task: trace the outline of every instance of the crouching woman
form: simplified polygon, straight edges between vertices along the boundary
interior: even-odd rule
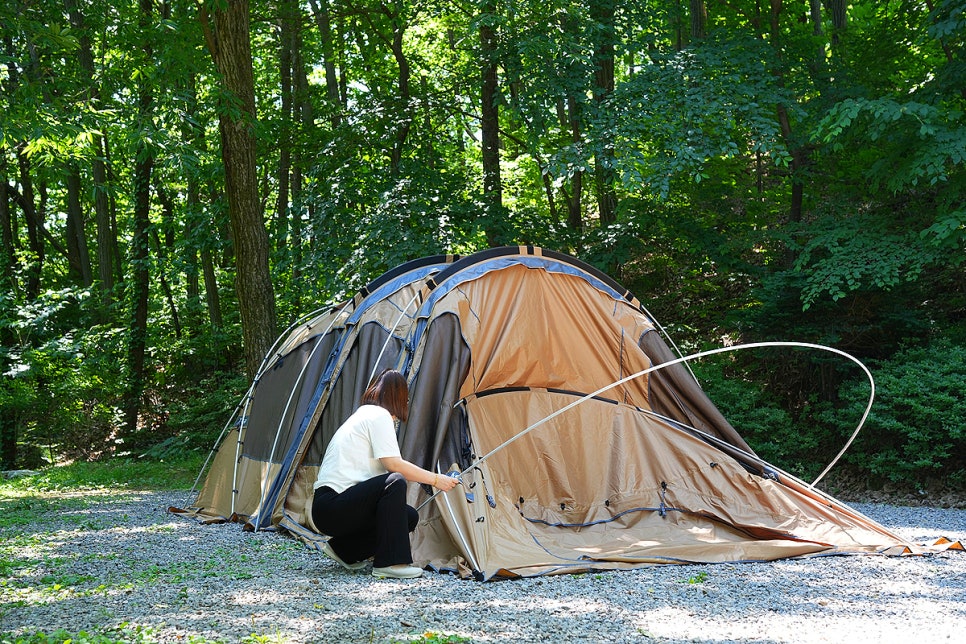
[[[418,512],[406,503],[407,481],[427,484],[446,492],[459,484],[456,479],[431,472],[401,458],[395,429],[397,421],[405,421],[408,414],[408,388],[405,378],[396,370],[387,370],[380,374],[364,393],[359,407],[338,429],[328,445],[314,487],[312,517],[316,527],[331,539],[322,547],[327,555],[349,570],[359,570],[365,567],[368,558],[373,557],[373,577],[414,578],[422,575],[422,570],[413,565],[409,535],[418,525]]]

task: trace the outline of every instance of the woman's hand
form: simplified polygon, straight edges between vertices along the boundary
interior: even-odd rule
[[[451,490],[460,483],[459,479],[443,474],[434,474],[434,478],[433,487],[445,492]]]
[[[461,482],[456,478],[426,470],[400,457],[384,457],[379,459],[388,472],[400,472],[408,481],[427,484],[442,491],[450,491]]]

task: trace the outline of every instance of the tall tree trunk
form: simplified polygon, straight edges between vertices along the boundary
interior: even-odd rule
[[[172,324],[176,338],[180,338],[182,333],[181,319],[170,283],[165,275],[165,270],[169,265],[169,258],[174,248],[173,234],[174,230],[174,202],[162,183],[158,182],[154,189],[162,207],[162,220],[169,223],[165,228],[166,238],[163,242],[156,226],[151,229],[152,237],[155,243],[158,265],[163,268],[158,271],[158,278],[169,307]]]
[[[616,0],[595,0],[591,5],[591,16],[597,22],[600,35],[595,47],[595,56],[594,101],[599,117],[607,108],[606,103],[615,90],[615,45],[616,37],[614,24]],[[616,221],[615,161],[613,140],[597,141],[597,149],[595,169],[595,186],[601,227],[605,228]]]
[[[241,317],[246,367],[249,377],[254,378],[264,356],[274,342],[276,333],[276,317],[274,291],[269,272],[269,241],[259,205],[256,171],[255,106],[254,85],[249,24],[249,0],[236,0],[231,2],[215,4],[211,13],[205,6],[200,8],[200,16],[208,47],[226,90],[236,102],[239,109],[220,113],[219,120],[226,189],[236,261],[236,286]]]
[[[103,309],[107,308],[111,302],[114,278],[112,261],[116,239],[111,230],[108,200],[107,175],[103,152],[103,137],[97,133],[94,138],[94,147],[98,151],[92,162],[92,170],[95,222],[97,241],[96,247],[98,279]],[[88,100],[99,100],[100,92],[95,83],[95,68],[91,40],[88,34],[83,14],[79,11],[77,0],[64,0],[64,7],[68,14],[71,26],[79,35],[78,40],[77,60],[86,80],[89,84]]]
[[[583,184],[584,172],[580,170],[574,170],[572,175],[569,193],[564,191],[568,209],[568,227],[575,233],[583,232]],[[567,98],[567,116],[566,125],[569,130],[571,141],[576,145],[581,144],[583,135],[581,128],[581,111],[580,104],[576,98],[572,96]]]
[[[92,272],[87,242],[85,220],[81,203],[81,194],[82,184],[79,169],[72,163],[68,169],[67,182],[67,195],[68,199],[66,229],[67,239],[68,265],[76,281],[86,288],[93,284]]]
[[[804,185],[802,174],[806,159],[806,150],[796,139],[792,129],[788,106],[780,103],[776,107],[781,134],[791,156],[790,170],[791,196],[788,213],[789,222],[795,223],[802,221],[804,197]],[[774,73],[780,86],[784,86],[784,75],[781,69],[782,49],[780,23],[783,7],[783,0],[769,0],[769,15],[770,41],[778,61]],[[794,259],[786,252],[784,260],[785,265],[789,265]]]
[[[6,149],[0,146],[0,239],[2,239],[2,264],[0,276],[0,291],[5,293],[16,291],[16,249],[8,186]],[[17,463],[18,451],[17,444],[19,429],[18,414],[12,405],[0,405],[0,469],[14,469]],[[9,326],[5,325],[0,328],[0,347],[15,347],[13,331]],[[4,354],[0,356],[0,369],[4,374],[10,369]]]
[[[278,187],[275,214],[274,241],[276,249],[284,249],[289,235],[290,184],[293,118],[293,87],[292,74],[296,43],[295,37],[297,20],[298,5],[295,0],[282,0],[279,4],[279,62],[281,113],[280,117],[281,127],[279,134],[279,161],[276,179]]]
[[[343,105],[340,95],[339,78],[338,79],[333,43],[338,41],[331,24],[331,17],[329,7],[329,0],[309,0],[320,34],[323,63],[325,74],[327,109],[329,115],[331,127],[336,130],[341,124],[341,117]]]
[[[482,146],[483,192],[487,239],[490,246],[498,246],[506,242],[499,230],[498,224],[502,215],[502,185],[500,159],[498,61],[498,49],[497,34],[495,26],[497,4],[495,0],[486,0],[483,4],[479,30],[481,49],[482,77],[481,90],[481,128]]]
[[[13,290],[15,286],[16,250],[13,223],[10,207],[10,197],[8,189],[7,165],[6,150],[0,145],[0,254],[0,263],[0,276],[2,280],[0,288]]]
[[[213,258],[211,250],[206,248],[201,251],[202,268],[205,287],[206,298],[206,302],[209,314],[209,320],[213,331],[222,329],[224,325],[220,308],[220,295],[219,295]]]
[[[395,138],[391,153],[390,164],[391,176],[399,176],[403,151],[413,122],[410,83],[411,76],[410,65],[403,48],[403,42],[406,28],[403,18],[397,14],[391,17],[393,28],[391,49],[398,66],[398,87],[400,110],[396,122]]]
[[[28,301],[35,300],[39,295],[41,288],[41,282],[42,268],[45,261],[45,249],[43,241],[42,222],[36,208],[35,199],[29,161],[22,149],[18,149],[17,155],[20,173],[21,192],[19,201],[24,214],[27,225],[29,250],[31,255],[28,259],[26,269],[25,294]]]
[[[690,0],[690,35],[692,40],[704,39],[706,35],[707,11],[706,5],[704,0]]]
[[[848,4],[847,0],[824,0],[824,3],[827,7],[831,17],[832,27],[832,33],[831,40],[833,47],[833,51],[840,43],[840,37],[847,25],[847,18]]]
[[[292,191],[291,240],[290,247],[292,271],[292,283],[295,287],[293,303],[295,310],[299,310],[304,286],[302,279],[304,240],[303,235],[304,219],[306,215],[306,200],[303,192],[305,182],[303,172],[306,162],[303,152],[305,148],[299,144],[294,150],[290,183]],[[293,109],[298,121],[300,135],[299,140],[305,139],[312,131],[314,120],[306,66],[301,55],[302,33],[299,28],[295,35],[293,66]]]
[[[115,284],[114,277],[115,266],[113,260],[117,250],[117,238],[114,232],[109,204],[106,162],[100,157],[104,156],[100,153],[93,163],[93,179],[94,195],[98,278],[100,286],[102,307],[106,309],[111,303]],[[103,151],[105,142],[102,136],[95,136],[95,143],[99,151]]]
[[[141,132],[135,155],[133,231],[131,252],[132,278],[131,283],[132,319],[129,331],[128,352],[128,386],[125,403],[125,427],[127,435],[136,435],[145,382],[145,362],[147,339],[147,326],[150,279],[148,266],[149,252],[150,205],[150,186],[153,163],[153,153],[147,142],[149,125],[153,109],[153,94],[143,78],[139,81],[138,94],[139,121]],[[152,0],[139,0],[139,26],[142,34],[147,35],[152,16]],[[144,52],[147,61],[153,57],[152,45],[145,43]]]
[[[202,224],[203,219],[202,210],[200,180],[197,172],[189,172],[186,177],[186,210],[183,237],[186,243],[185,271],[187,304],[187,318],[186,325],[189,335],[195,335],[202,311],[200,300],[200,269],[198,261],[198,248],[204,238]],[[201,155],[206,149],[203,126],[191,118],[182,120],[181,129],[182,137],[186,145],[194,148]],[[197,92],[196,77],[193,73],[186,83],[186,114],[195,114],[197,109]]]

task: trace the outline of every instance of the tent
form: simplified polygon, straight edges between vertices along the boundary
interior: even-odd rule
[[[410,415],[398,432],[403,457],[433,471],[459,473],[464,484],[445,494],[411,483],[410,503],[420,509],[420,522],[412,541],[416,564],[481,580],[673,563],[739,562],[833,554],[905,554],[925,551],[829,496],[760,459],[711,402],[641,302],[605,274],[574,258],[536,247],[504,247],[462,257],[434,256],[407,263],[377,279],[347,301],[317,312],[282,334],[226,428],[196,500],[181,512],[206,521],[238,521],[250,530],[281,529],[318,548],[326,538],[314,529],[309,512],[312,486],[329,438],[353,410],[370,379],[385,367],[400,368],[410,384]]]

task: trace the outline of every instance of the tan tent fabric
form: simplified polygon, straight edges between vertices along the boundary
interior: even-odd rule
[[[236,426],[220,446],[199,496],[187,512],[205,520],[238,520],[251,529],[284,529],[315,549],[324,542],[307,517],[315,475],[330,436],[355,407],[371,376],[389,365],[404,371],[410,382],[410,416],[398,432],[403,457],[433,471],[460,473],[464,485],[432,497],[429,488],[410,484],[410,502],[420,508],[420,523],[411,543],[418,564],[480,580],[673,563],[757,561],[831,554],[911,554],[964,546],[948,542],[931,548],[909,543],[854,510],[759,459],[681,363],[660,368],[676,358],[640,301],[605,275],[571,257],[529,246],[486,250],[464,258],[445,256],[417,260],[383,275],[347,303],[293,328],[267,362]],[[651,372],[614,387],[615,382],[646,370]]]
[[[494,510],[477,494],[471,504],[457,490],[446,495],[444,512],[440,498],[435,501],[451,534],[466,534],[466,540],[454,540],[463,560],[474,562],[484,576],[615,567],[624,564],[766,560],[830,552],[877,552],[898,546],[912,550],[916,547],[879,526],[824,499],[814,498],[748,472],[741,464],[704,442],[632,407],[591,400],[562,416],[561,421],[541,426],[488,460],[485,481],[498,506]],[[511,436],[484,428],[528,426],[572,401],[568,396],[543,392],[521,391],[476,398],[468,404],[473,437],[479,436],[479,452],[487,453]],[[431,561],[438,568],[453,568],[454,561]]]

